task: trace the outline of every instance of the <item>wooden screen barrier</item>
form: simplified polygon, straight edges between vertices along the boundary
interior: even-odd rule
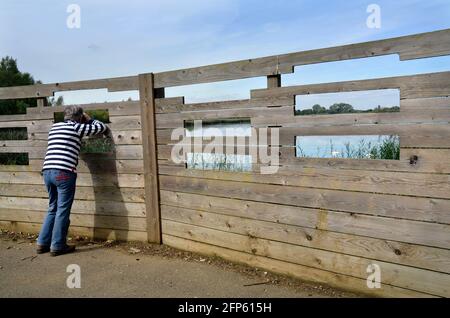
[[[59,91],[106,88],[110,91],[140,90],[140,102],[132,101],[82,105],[86,109],[109,109],[116,150],[108,155],[82,155],[79,169],[77,193],[71,217],[72,233],[107,238],[161,242],[181,249],[212,255],[300,278],[377,296],[422,297],[449,297],[450,290],[450,72],[445,72],[353,81],[281,87],[281,75],[293,72],[294,66],[394,54],[403,60],[450,55],[450,29],[410,36],[159,73],[119,78],[0,88],[0,99],[35,98],[48,97]],[[175,142],[171,138],[172,130],[192,120],[216,120],[249,117],[252,128],[279,128],[279,166],[276,174],[260,174],[260,163],[253,164],[250,171],[237,172],[190,169],[172,160],[171,153]],[[55,112],[63,108],[39,106],[22,115],[0,116],[0,127],[27,127],[29,140],[0,142],[0,152],[28,152],[30,160],[28,166],[0,166],[0,225],[20,231],[38,232],[47,207],[47,196],[40,173],[47,135]],[[340,135],[374,135],[398,135],[400,139],[400,160],[300,158],[295,156],[295,136]],[[400,90],[400,111],[395,113],[360,113],[294,116],[295,95],[358,91],[391,88]],[[204,103],[186,104],[183,97],[164,98],[164,88],[169,87],[255,77],[267,76],[267,89],[252,90],[250,99]],[[381,271],[381,288],[369,288],[366,281],[375,265]]]

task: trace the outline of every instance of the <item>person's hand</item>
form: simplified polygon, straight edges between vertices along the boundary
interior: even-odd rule
[[[91,120],[90,116],[86,113],[83,113],[83,122],[87,122]]]
[[[107,126],[105,124],[106,128],[106,129],[103,133],[104,136],[108,138],[112,138],[112,134],[111,129]]]

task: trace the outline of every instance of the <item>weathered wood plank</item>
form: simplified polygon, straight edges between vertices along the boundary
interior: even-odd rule
[[[405,76],[391,77],[363,80],[303,85],[266,89],[257,89],[251,91],[251,98],[284,97],[299,95],[340,92],[346,92],[385,89],[400,89],[400,99],[435,97],[444,97],[450,95],[450,72],[441,72],[437,73],[433,73]]]
[[[157,114],[156,117],[156,129],[184,127],[184,121],[195,120],[211,121],[225,119],[238,119],[236,118],[247,119],[264,116],[285,115],[289,115],[293,113],[293,106],[284,106],[280,107],[253,108],[231,109],[223,109],[215,111],[206,111],[184,112],[173,113]]]
[[[267,233],[263,236],[277,237],[278,241],[259,236],[265,230],[269,230],[270,227],[260,228],[256,224],[245,228],[245,221],[241,220],[244,224],[238,229],[239,225],[231,217],[226,220],[217,220],[220,216],[203,212],[202,216],[210,221],[207,228],[196,220],[191,220],[184,215],[187,211],[183,209],[183,213],[177,213],[178,220],[169,219],[172,229],[168,234],[180,236],[177,227],[182,228],[186,238],[192,237],[188,233],[190,229],[195,233],[195,229],[209,233],[214,231],[217,241],[212,242],[208,240],[203,242],[230,248],[234,248],[260,255],[290,262],[363,278],[367,278],[367,267],[375,262],[382,268],[383,283],[429,293],[445,297],[450,295],[450,275],[443,273],[394,264],[374,259],[369,251],[365,257],[360,257],[297,245],[285,241],[286,236],[282,234],[285,239],[279,239],[280,235],[275,235],[272,229],[272,235]],[[229,230],[226,224],[227,220],[230,225]]]
[[[310,136],[347,135],[398,135],[400,138],[400,143],[401,147],[427,148],[450,148],[450,125],[446,124],[432,124],[397,125],[393,124],[379,125],[375,124],[373,125],[365,125],[355,126],[351,125],[345,126],[295,127],[285,127],[279,128],[279,144],[284,145],[295,145],[295,136]]]
[[[144,180],[142,174],[119,174],[115,175],[105,174],[100,174],[78,173],[77,180],[77,185],[82,186],[92,186],[96,187],[107,186],[127,187],[134,188],[144,188]],[[43,184],[43,179],[40,173],[34,172],[0,172],[0,182],[6,184],[30,184],[39,185]]]
[[[139,74],[139,86],[141,106],[141,115],[143,143],[144,171],[145,198],[147,222],[148,241],[154,243],[161,243],[161,232],[160,209],[159,188],[157,154],[155,111],[155,99],[154,78],[152,73],[150,74]]]
[[[355,214],[369,214],[377,216],[434,222],[449,224],[448,208],[450,200],[406,197],[359,192],[307,188],[286,186],[271,184],[263,184],[207,179],[179,177],[160,175],[161,189],[165,190],[215,196],[297,206],[351,212]]]
[[[281,261],[231,249],[225,248],[187,239],[163,233],[163,239],[164,243],[170,246],[177,248],[215,257],[220,257],[238,263],[243,263],[258,268],[263,269],[308,281],[325,284],[339,288],[345,285],[347,289],[374,296],[393,297],[433,297],[429,295],[388,285],[383,285],[381,289],[368,289],[366,280],[305,266]],[[166,223],[162,224],[165,228]]]
[[[112,229],[130,230],[141,231],[145,231],[146,227],[145,218],[114,216],[93,215],[79,214],[74,212],[70,214],[71,225],[76,226],[101,228]],[[5,221],[25,222],[34,223],[39,223],[43,222],[46,212],[31,211],[16,209],[4,209],[0,208],[0,220]]]
[[[289,98],[283,97],[279,98],[272,98],[250,99],[237,100],[225,101],[214,102],[198,103],[186,104],[182,103],[157,106],[157,113],[172,113],[194,111],[208,111],[228,109],[254,108],[259,107],[290,106],[294,106],[295,102],[294,98],[288,97]]]
[[[89,186],[83,186],[77,185],[75,196],[75,200],[84,200],[100,202],[106,201],[115,202],[119,202],[144,203],[144,192],[142,188],[128,188],[122,187],[120,188],[112,186],[97,186],[93,187]],[[48,194],[44,185],[12,184],[8,184],[0,183],[0,193],[4,196],[24,197],[41,198],[48,198]]]
[[[122,77],[101,79],[69,82],[46,84],[40,84],[23,86],[7,87],[0,87],[0,99],[15,99],[22,98],[45,97],[53,96],[55,92],[66,91],[92,89],[100,89],[105,88],[111,92],[119,91],[136,90],[138,89],[138,80],[137,76],[130,76],[126,77]]]
[[[334,158],[317,158],[295,157],[295,147],[280,147],[280,162],[287,170],[291,167],[297,169],[305,167],[318,168],[330,168],[339,169],[360,170],[383,171],[425,173],[450,173],[450,149],[431,149],[409,148],[401,148],[400,153],[400,160],[385,160]],[[410,158],[414,155],[418,157],[418,161],[414,164],[410,164]]]
[[[428,98],[408,99],[404,99],[400,101],[400,106],[401,104],[400,111],[405,112],[421,110],[426,112],[436,110],[443,110],[450,111],[450,97],[439,97],[435,98]]]
[[[341,222],[334,222],[335,218],[348,218],[349,214],[344,213],[284,206],[254,202],[163,191],[162,196],[162,218],[179,222],[190,223],[235,233],[270,239],[313,248],[317,248],[352,255],[364,257],[370,254],[372,258],[384,261],[450,273],[450,250],[380,239],[354,234],[345,233],[346,229],[336,227],[340,232],[334,232],[334,226]],[[358,219],[352,218],[346,225],[352,229],[358,229]],[[228,208],[223,204],[229,204]]]
[[[139,101],[123,101],[121,102],[108,102],[100,103],[76,104],[84,109],[83,110],[107,110],[110,116],[140,115]],[[40,108],[27,108],[27,115],[24,115],[26,118],[40,115],[39,119],[54,118],[53,113],[58,112],[63,112],[65,107],[70,105],[65,105],[63,106],[56,106]]]
[[[178,169],[174,171],[171,167],[162,167],[160,167],[160,174],[168,175],[206,179],[223,180],[229,180],[239,182],[263,183],[313,188],[330,189],[387,194],[405,195],[412,196],[450,199],[450,176],[445,174],[420,174],[401,172],[370,171],[337,169],[329,168],[308,168],[304,167],[298,169],[294,166],[290,166],[289,168],[279,167],[275,174],[263,174],[256,172],[241,172],[219,171],[192,169]]]
[[[83,227],[71,225],[69,228],[69,236],[80,236],[102,240],[132,241],[146,241],[147,236],[146,232],[140,231],[132,231],[112,229],[95,228]],[[10,221],[0,221],[0,227],[6,229],[16,232],[39,233],[41,227],[41,223],[33,223]]]
[[[101,215],[120,216],[124,216],[145,217],[145,204],[141,203],[112,201],[99,201],[101,200],[94,201],[80,200],[76,199],[73,203],[71,211],[76,213]],[[48,199],[40,198],[36,198],[7,196],[0,196],[0,209],[16,209],[34,211],[48,211]]]
[[[344,114],[322,115],[310,115],[294,116],[293,109],[291,109],[291,112],[285,115],[264,116],[254,117],[251,121],[253,127],[265,127],[270,126],[295,127],[342,126],[346,126],[351,125],[355,126],[364,125],[409,124],[436,124],[434,123],[447,124],[450,122],[450,110],[438,110],[406,112],[380,113],[356,113]]]
[[[155,87],[167,87],[228,80],[260,76],[292,73],[295,66],[327,62],[392,54],[399,54],[401,60],[444,55],[449,54],[450,50],[449,40],[450,31],[448,29],[439,31],[368,42],[286,54],[220,64],[197,67],[159,73],[155,73]]]
[[[143,173],[143,160],[118,160],[101,158],[101,157],[83,160],[83,155],[81,157],[77,167],[78,172],[99,174],[110,173],[113,171],[120,174],[127,173]],[[43,160],[37,159],[29,159],[29,165],[0,165],[0,171],[5,172],[41,172],[43,165]]]

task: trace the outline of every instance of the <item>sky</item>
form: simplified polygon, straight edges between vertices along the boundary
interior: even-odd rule
[[[350,0],[344,1],[302,0],[274,0],[270,1],[250,0],[133,0],[124,1],[114,0],[0,0],[0,56],[8,55],[17,59],[21,71],[32,73],[35,79],[47,83],[124,76],[150,72],[156,72],[237,60],[368,41],[450,28],[450,0],[396,0]],[[292,85],[404,75],[450,70],[450,57],[443,57],[400,62],[396,55],[297,67],[295,73],[282,76],[282,85]],[[166,96],[186,96],[186,102],[247,98],[251,89],[264,88],[266,84],[265,77],[243,80],[166,89]],[[129,96],[137,100],[137,92],[107,93],[103,91],[63,93],[66,103],[100,102],[108,100],[120,100]],[[366,23],[368,17],[367,8],[371,3],[380,6],[381,28],[369,28]],[[66,23],[69,16],[67,8],[72,3],[80,6],[80,28],[68,28]],[[398,94],[391,94],[395,97],[384,98],[382,103],[393,104]],[[329,99],[323,102],[325,106],[333,101]]]

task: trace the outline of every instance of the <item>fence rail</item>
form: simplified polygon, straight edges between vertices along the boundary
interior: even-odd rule
[[[109,91],[139,90],[140,101],[82,104],[85,109],[105,109],[109,111],[115,151],[105,154],[84,154],[80,161],[76,199],[72,209],[72,233],[99,237],[160,242],[183,249],[213,255],[301,278],[379,296],[450,297],[450,72],[433,73],[364,80],[281,87],[281,75],[293,72],[295,66],[393,54],[398,54],[401,60],[450,55],[450,29],[376,41],[158,73],[107,79],[0,88],[0,99],[45,98],[61,91],[105,88]],[[172,150],[176,141],[171,140],[172,131],[192,120],[226,120],[235,118],[248,120],[253,128],[278,128],[279,140],[269,143],[269,147],[280,146],[276,174],[260,174],[261,162],[253,162],[249,171],[213,171],[192,169],[173,161]],[[47,133],[53,122],[54,113],[62,111],[63,107],[43,107],[27,108],[27,114],[0,116],[0,128],[26,127],[28,140],[0,140],[0,153],[28,153],[29,165],[0,165],[0,225],[21,231],[38,232],[47,207],[47,196],[40,173],[46,146]],[[385,160],[296,157],[296,136],[337,136],[341,135],[398,135],[400,140],[400,160]],[[400,93],[400,111],[392,113],[355,113],[295,116],[295,95],[372,90],[397,88]],[[188,104],[182,97],[165,98],[163,88],[246,78],[267,76],[267,88],[251,90],[249,99]],[[381,267],[381,289],[367,288],[367,267],[375,263]],[[232,153],[250,152],[250,135],[231,149]],[[194,138],[194,147],[204,139]]]

